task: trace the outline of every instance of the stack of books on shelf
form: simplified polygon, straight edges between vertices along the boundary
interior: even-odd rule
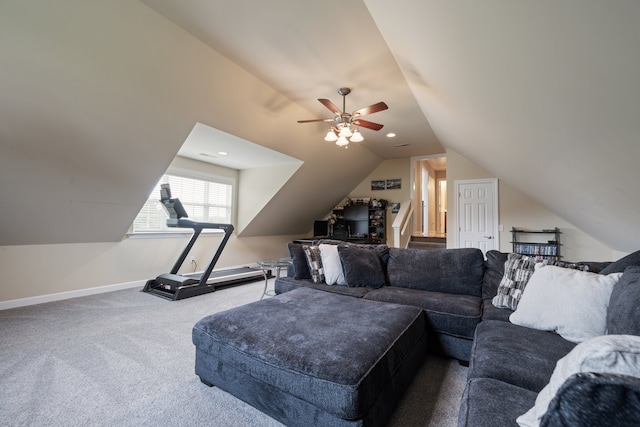
[[[542,256],[557,256],[557,246],[555,245],[536,244],[522,243],[517,243],[515,246],[515,252],[520,254]]]

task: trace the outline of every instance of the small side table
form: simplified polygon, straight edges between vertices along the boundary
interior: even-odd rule
[[[263,293],[260,299],[263,299],[267,292],[268,282],[269,276],[269,272],[274,269],[276,270],[276,278],[280,277],[280,273],[282,268],[288,267],[291,262],[291,258],[279,258],[277,259],[269,259],[261,260],[257,262],[261,269],[265,279],[265,285]]]

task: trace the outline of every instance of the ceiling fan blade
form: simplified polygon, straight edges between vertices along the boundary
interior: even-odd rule
[[[383,125],[365,120],[361,119],[354,119],[352,123],[357,126],[358,126],[378,131],[379,130],[383,128]]]
[[[327,99],[318,99],[318,101],[322,103],[325,107],[335,114],[342,114],[342,111],[337,107],[331,101]]]
[[[383,102],[379,102],[377,103],[360,109],[353,112],[352,114],[354,117],[367,115],[371,114],[388,109],[388,106]]]
[[[300,120],[296,121],[299,123],[303,123],[320,122],[332,122],[335,120],[333,119],[311,119],[309,120]]]

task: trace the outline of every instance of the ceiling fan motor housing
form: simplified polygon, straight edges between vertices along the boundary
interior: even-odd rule
[[[352,115],[348,113],[343,113],[340,115],[336,115],[335,119],[336,123],[343,123],[347,124],[351,123]]]

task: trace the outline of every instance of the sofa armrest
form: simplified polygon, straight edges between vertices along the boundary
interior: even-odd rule
[[[547,411],[541,419],[540,427],[562,426],[595,425],[636,426],[640,425],[640,378],[622,375],[591,373],[580,373],[572,376],[563,384],[551,402]]]

